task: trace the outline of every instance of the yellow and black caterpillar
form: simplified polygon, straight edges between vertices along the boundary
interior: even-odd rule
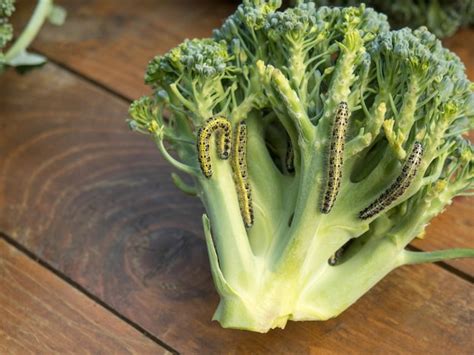
[[[230,122],[223,117],[216,117],[207,120],[203,126],[199,129],[197,140],[198,158],[201,170],[206,177],[210,178],[213,173],[210,154],[210,142],[212,134],[216,133],[217,156],[221,159],[227,159],[231,155],[231,164],[233,172],[233,176],[239,201],[239,205],[243,221],[246,228],[250,228],[253,224],[254,220],[254,216],[252,203],[251,188],[248,179],[247,162],[246,158],[247,142],[247,128],[244,122],[239,123],[234,132],[233,137],[233,142],[231,142],[231,137],[232,131]]]
[[[389,206],[407,190],[413,181],[416,175],[423,156],[423,145],[419,142],[415,142],[412,150],[405,163],[402,168],[402,172],[392,184],[373,202],[366,208],[359,213],[359,219],[367,219],[372,217],[379,213]]]
[[[338,193],[340,188],[342,177],[343,161],[345,141],[349,115],[349,110],[347,102],[340,102],[337,108],[331,135],[328,163],[328,172],[326,180],[326,186],[323,194],[323,198],[321,206],[321,213],[328,214],[334,205]]]
[[[233,135],[231,164],[232,163],[234,181],[235,183],[238,196],[241,213],[246,228],[252,227],[254,220],[254,216],[251,189],[248,179],[247,163],[246,159],[247,151],[247,128],[245,122],[238,123],[238,125]]]
[[[223,117],[216,117],[208,119],[198,132],[197,142],[198,158],[201,170],[206,177],[210,178],[213,173],[210,155],[210,142],[212,134],[216,133],[217,156],[221,159],[228,159],[231,149],[231,125],[229,121]]]

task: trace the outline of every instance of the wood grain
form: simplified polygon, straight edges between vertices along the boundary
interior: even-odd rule
[[[150,91],[143,84],[143,75],[146,64],[154,55],[164,53],[187,37],[202,37],[209,36],[212,29],[218,26],[228,14],[233,12],[238,1],[198,0],[162,0],[158,2],[149,0],[140,0],[132,2],[121,2],[119,7],[112,0],[100,1],[87,1],[71,0],[63,4],[69,11],[69,18],[65,25],[59,29],[53,26],[46,26],[35,43],[36,47],[57,61],[71,67],[76,71],[131,99],[138,97]],[[425,250],[445,249],[455,247],[474,247],[473,228],[474,205],[470,199],[458,199],[450,207],[443,217],[434,221],[428,230],[427,238],[414,244],[418,247]],[[470,45],[474,34],[474,28],[461,30],[452,38],[445,40],[445,45],[457,53],[466,64],[470,79],[474,81],[474,46]],[[448,263],[470,275],[474,275],[474,262],[463,260]],[[19,7],[19,13],[16,20],[19,23],[26,21],[27,6]]]
[[[80,349],[81,353],[100,353],[165,354],[170,353],[103,308],[43,267],[0,239],[0,354],[34,354],[71,353]]]
[[[472,328],[473,288],[466,281],[434,265],[411,267],[396,271],[339,318],[326,322],[291,322],[284,331],[277,330],[264,335],[224,329],[210,320],[218,300],[212,284],[200,219],[202,208],[198,200],[184,195],[173,186],[169,177],[171,169],[161,158],[153,145],[141,136],[129,132],[124,122],[128,105],[120,100],[48,63],[43,69],[22,78],[11,72],[1,77],[0,121],[0,229],[18,241],[113,308],[177,350],[186,353],[326,353],[334,352],[387,353],[472,353],[474,348],[469,336]]]

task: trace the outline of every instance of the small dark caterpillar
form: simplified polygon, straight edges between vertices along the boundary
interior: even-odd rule
[[[392,184],[389,188],[384,191],[379,197],[366,208],[359,213],[359,219],[368,219],[379,213],[389,206],[406,191],[414,179],[416,175],[423,156],[423,148],[421,142],[415,142],[411,152],[402,168],[402,172]]]
[[[331,266],[333,266],[337,265],[339,261],[342,256],[344,251],[342,247],[336,251],[328,260],[328,264]]]
[[[292,173],[295,171],[294,164],[294,153],[293,146],[290,139],[288,139],[287,146],[287,148],[285,160],[286,168],[288,173]]]
[[[216,117],[208,119],[198,132],[197,142],[198,156],[200,167],[203,173],[207,178],[211,177],[213,173],[210,155],[210,140],[213,133],[216,132],[216,141],[218,158],[226,160],[229,157],[231,148],[231,125],[229,121],[223,117]]]
[[[343,159],[346,133],[347,129],[349,114],[348,104],[346,102],[342,102],[338,105],[332,130],[331,135],[328,164],[328,175],[320,212],[326,214],[330,212],[336,200],[337,194],[338,194],[342,178]]]
[[[328,263],[330,266],[334,266],[340,263],[341,259],[345,252],[350,246],[352,243],[354,239],[351,239],[342,246],[328,259]]]
[[[245,123],[241,121],[234,132],[233,138],[231,164],[232,163],[234,181],[236,186],[241,214],[246,228],[252,227],[254,220],[254,215],[252,202],[251,189],[248,179],[248,175],[246,158],[247,140],[247,129]]]

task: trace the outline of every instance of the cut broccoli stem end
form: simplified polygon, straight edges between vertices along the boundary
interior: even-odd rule
[[[289,290],[286,284],[273,281],[271,285],[274,291],[270,293],[262,287],[257,289],[253,293],[248,293],[243,297],[235,296],[231,295],[222,297],[212,319],[219,322],[225,328],[229,328],[247,330],[263,333],[275,328],[284,328],[286,324],[291,318],[291,311],[294,305],[296,294],[294,291]],[[270,285],[270,279],[265,284]]]
[[[366,245],[353,257],[342,264],[335,267],[329,265],[326,261],[313,269],[312,277],[305,281],[295,276],[294,264],[282,263],[286,266],[276,269],[261,267],[255,267],[254,276],[258,282],[247,284],[243,288],[231,286],[221,287],[222,281],[215,282],[221,298],[213,319],[218,321],[223,327],[250,330],[264,333],[273,328],[284,328],[288,320],[307,320],[320,321],[335,317],[341,313],[362,296],[379,281],[399,265],[401,251],[397,245],[391,241],[386,239],[372,240]]]

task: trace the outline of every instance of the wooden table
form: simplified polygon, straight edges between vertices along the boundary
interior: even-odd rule
[[[71,352],[152,354],[171,352],[194,353],[409,353],[474,354],[473,331],[474,261],[466,260],[401,268],[391,274],[340,317],[326,322],[290,322],[285,329],[262,334],[223,329],[210,319],[219,299],[212,284],[200,218],[203,210],[198,200],[184,195],[175,188],[170,179],[172,170],[149,141],[129,131],[125,123],[128,104],[132,99],[149,92],[142,82],[145,65],[153,55],[164,52],[187,37],[207,37],[235,7],[237,2],[218,0],[145,0],[120,2],[109,0],[63,0],[70,16],[62,28],[47,25],[33,45],[34,50],[51,58],[43,68],[20,77],[13,70],[0,77],[0,354]],[[426,238],[415,242],[414,247],[425,250],[453,247],[473,247],[473,200],[459,198],[428,227]],[[473,30],[463,30],[445,43],[463,58],[473,81],[474,63]],[[20,24],[26,20],[30,5],[22,4],[14,21]]]

